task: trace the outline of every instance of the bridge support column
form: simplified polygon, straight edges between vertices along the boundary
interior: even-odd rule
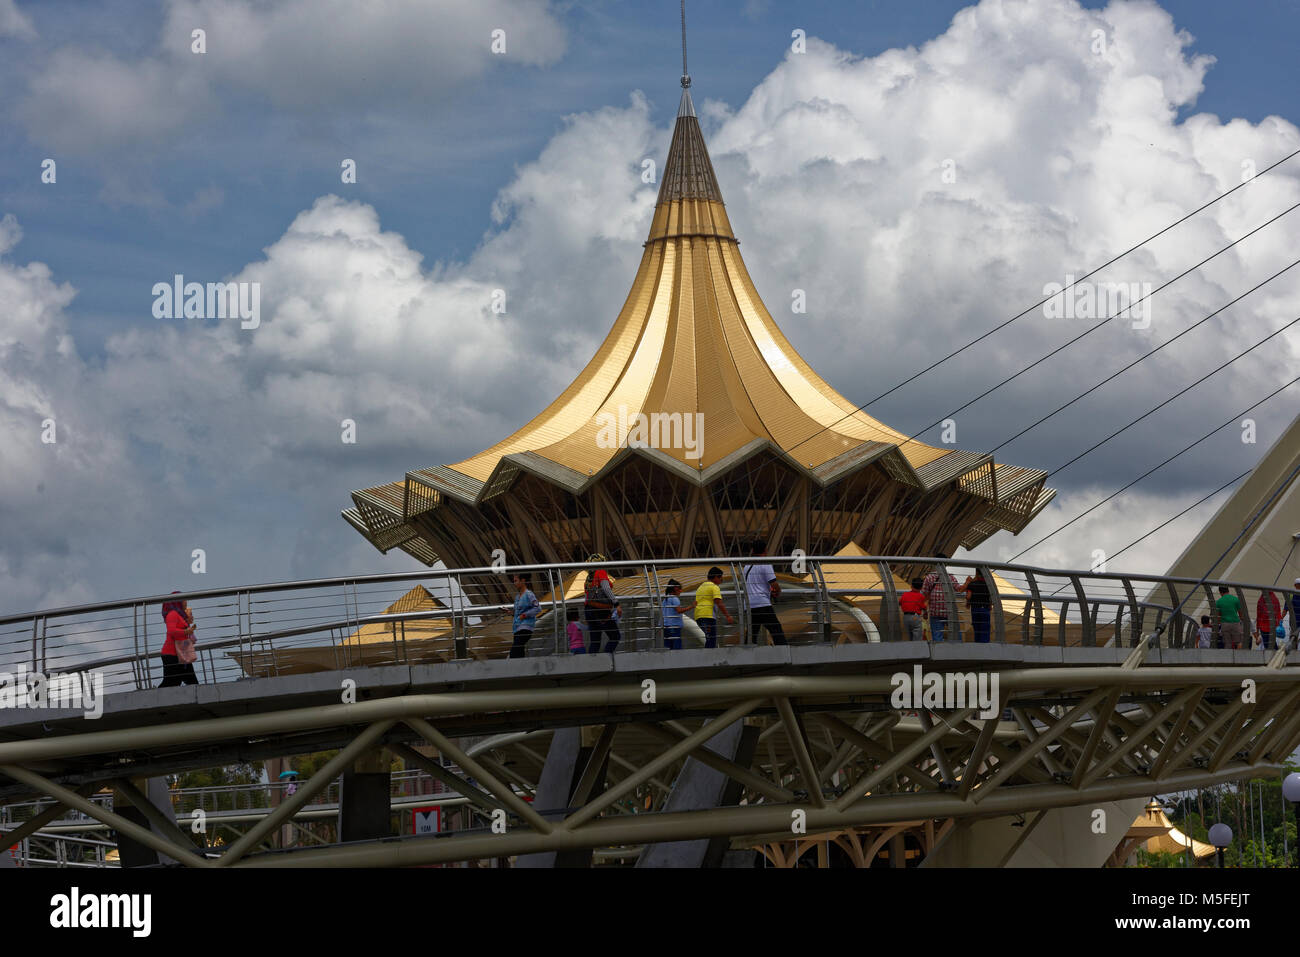
[[[584,729],[575,727],[558,729],[554,732],[539,782],[534,803],[538,810],[566,808],[578,787],[592,755],[596,753],[598,742],[593,740],[584,745]],[[544,852],[522,855],[517,858],[515,866],[521,868],[591,867],[593,853],[591,848],[560,852]],[[589,796],[602,790],[608,761],[607,756],[599,769],[595,769]],[[563,810],[542,814],[548,820],[558,821],[564,817]],[[589,731],[586,738],[594,738]]]
[[[377,749],[356,760],[342,775],[338,829],[340,842],[371,840],[393,836],[391,817],[390,780],[391,755],[385,749]]]
[[[1146,798],[1132,798],[1119,801],[1104,801],[1082,806],[1059,808],[1027,813],[1023,818],[1001,817],[957,822],[937,844],[923,862],[922,867],[1053,867],[1094,868],[1103,866],[1125,837],[1134,820],[1146,805]]]
[[[123,868],[177,864],[174,859],[119,833],[116,837],[120,864]],[[166,779],[160,777],[147,779],[137,779],[133,782],[138,788],[169,822],[175,825],[175,816]],[[152,831],[162,837],[172,841],[172,836],[163,832],[146,818],[145,814],[138,808],[119,790],[114,788],[113,812],[126,819]]]
[[[742,784],[693,758],[688,758],[676,780],[663,809],[668,812],[701,810],[738,804],[742,792]],[[635,866],[639,868],[721,868],[729,847],[729,837],[719,837],[687,841],[665,842],[647,845],[641,853]],[[711,739],[704,747],[747,769],[752,762],[760,729],[738,722]]]
[[[889,841],[889,867],[901,869],[906,868],[906,844],[905,835],[901,832],[892,836]]]

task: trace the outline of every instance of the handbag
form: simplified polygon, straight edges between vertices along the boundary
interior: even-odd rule
[[[597,610],[609,610],[615,607],[603,599],[603,594],[600,588],[600,583],[590,578],[585,584],[584,589],[584,603],[589,608]]]
[[[179,663],[193,663],[197,658],[197,654],[195,648],[195,640],[192,638],[178,639],[175,644]]]

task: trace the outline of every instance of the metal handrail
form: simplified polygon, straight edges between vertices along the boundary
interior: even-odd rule
[[[420,612],[387,613],[337,620],[316,625],[270,632],[259,633],[255,639],[259,641],[269,641],[280,638],[314,634],[338,628],[355,628],[362,625],[377,623],[429,620],[452,617],[456,613],[451,607]],[[143,652],[138,654],[99,659],[80,665],[84,669],[93,669],[148,659],[156,657],[156,652]],[[247,635],[240,637],[203,642],[199,650],[208,651],[243,645],[248,639]],[[476,612],[504,611],[512,607],[504,604],[474,606]]]
[[[217,808],[221,797],[230,795],[233,812],[241,809],[256,810],[270,805],[253,805],[251,798],[268,797],[275,791],[284,789],[284,782],[266,781],[169,789],[168,796],[172,804],[183,813],[190,813],[189,809],[200,808],[211,813],[221,813]],[[418,798],[435,797],[446,792],[446,786],[423,769],[407,769],[390,773],[390,789],[395,797]],[[43,798],[0,806],[0,830],[10,829],[43,812],[55,803],[53,799]],[[70,810],[65,816],[50,822],[49,827],[70,827],[84,822],[88,827],[99,826],[99,821]],[[338,804],[338,778],[312,797],[307,805]],[[95,803],[111,810],[115,801],[113,793],[100,792],[89,797]],[[407,789],[407,785],[429,785],[429,791],[415,788]],[[250,798],[247,803],[239,798]],[[206,798],[217,799],[210,802]]]
[[[156,658],[147,626],[149,606],[170,600],[214,601],[196,610],[203,614],[198,665],[206,682],[290,671],[288,652],[333,647],[335,670],[365,661],[402,664],[447,657],[431,645],[412,647],[409,623],[449,620],[449,632],[425,637],[453,644],[452,657],[466,658],[476,638],[502,639],[511,605],[500,600],[504,575],[528,572],[549,594],[542,606],[552,619],[553,640],[534,645],[531,652],[568,653],[560,619],[566,606],[565,578],[595,566],[586,562],[436,570],[252,585],[74,606],[0,619],[10,630],[0,635],[0,667],[95,672],[130,665],[129,674],[118,671],[104,677],[111,690],[149,687]],[[810,615],[796,643],[837,640],[859,628],[862,634],[849,640],[905,640],[894,579],[900,573],[983,569],[991,587],[987,637],[991,642],[1040,644],[1055,631],[1055,644],[1135,643],[1157,629],[1168,647],[1182,647],[1193,632],[1193,617],[1220,585],[1233,590],[1241,601],[1247,628],[1253,617],[1245,602],[1246,590],[1278,594],[1287,616],[1295,590],[1219,580],[1046,569],[1033,566],[911,556],[790,556],[743,559],[689,558],[600,563],[623,581],[643,582],[644,592],[620,595],[626,612],[620,627],[631,636],[618,650],[663,649],[661,617],[656,606],[662,580],[672,569],[713,565],[732,569],[731,582],[724,581],[724,593],[734,595],[742,642],[755,640],[739,566],[760,562],[780,568],[799,561],[806,573],[783,588],[780,609],[799,604]],[[363,612],[363,605],[399,598],[378,585],[421,583],[440,606],[410,611]],[[945,575],[940,578],[949,601],[950,629],[967,617]],[[843,580],[837,569],[880,576],[880,582]],[[386,632],[360,641],[361,628],[390,625],[391,643]],[[1178,609],[1179,592],[1191,592],[1196,604]],[[342,593],[294,596],[310,590],[343,587]],[[309,635],[327,640],[329,645],[296,643]],[[997,584],[992,575],[1011,580],[1010,591]],[[1049,608],[1056,617],[1055,628],[1045,627]],[[1006,627],[1019,617],[1019,629]],[[220,651],[240,650],[223,658]]]
[[[582,571],[595,567],[591,561],[493,567],[427,569],[422,571],[300,580],[171,593],[48,609],[0,617],[0,626],[30,621],[110,610],[130,610],[141,605],[159,605],[170,602],[330,587],[424,581],[434,577],[455,576],[495,576],[551,570]],[[1135,581],[1159,584],[1223,586],[1295,594],[1294,590],[1251,582],[1171,576],[1097,572],[1074,569],[1053,569],[1030,565],[989,563],[972,556],[970,561],[937,558],[932,556],[832,556],[797,556],[804,563],[852,564],[941,565],[963,568],[983,564],[998,572],[1009,571],[1059,577],[1082,577],[1096,580]],[[658,559],[648,562],[658,567],[685,567],[732,563],[736,558],[706,558]],[[607,569],[640,568],[647,564],[646,560],[601,561],[600,566]],[[795,556],[762,556],[764,564],[781,565],[796,561]],[[742,564],[754,564],[759,558],[747,558]]]

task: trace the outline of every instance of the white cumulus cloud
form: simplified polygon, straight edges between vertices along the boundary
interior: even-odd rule
[[[0,426],[17,465],[0,477],[8,533],[0,547],[0,606],[30,608],[69,595],[147,593],[185,585],[191,547],[207,547],[212,584],[378,568],[380,560],[336,517],[350,490],[400,478],[404,470],[454,461],[499,439],[549,402],[587,360],[619,310],[641,253],[656,187],[640,182],[643,157],[663,159],[670,131],[655,126],[642,95],[573,118],[498,193],[492,226],[465,261],[426,263],[372,206],[323,195],[230,278],[261,286],[261,327],[244,331],[236,321],[153,320],[111,337],[102,360],[79,359],[64,311],[74,291],[43,263],[21,264],[18,224],[0,221],[0,362],[5,363]],[[1297,126],[1277,116],[1256,124],[1188,113],[1212,73],[1164,11],[1149,2],[1086,10],[1071,0],[984,0],[927,45],[862,58],[811,37],[806,55],[788,54],[737,108],[697,99],[740,248],[771,311],[812,364],[846,395],[861,402],[1041,298],[1044,285],[1082,273],[1240,181],[1243,160],[1265,163],[1300,148]],[[1288,263],[1300,242],[1300,221],[1289,217],[1157,296],[1148,329],[1116,322],[958,419],[958,447],[985,449]],[[1050,469],[1295,315],[1300,281],[1292,273],[998,457]],[[195,81],[195,95],[215,95],[240,83],[303,107],[284,65],[256,67],[254,52],[273,42],[329,51],[355,34],[349,69],[413,54],[369,20],[294,30],[307,4],[270,8],[224,0],[170,5],[163,45],[180,43],[191,21],[208,29],[210,73]],[[989,555],[1022,546],[1284,381],[1298,354],[1293,336],[1233,368],[1152,420],[1157,430],[1121,439],[1062,477],[1063,500],[1018,540],[994,539]],[[1085,327],[1036,314],[870,411],[903,426],[925,424]],[[1283,167],[1109,270],[1103,278],[1158,284],[1300,199],[1296,170]],[[1201,455],[1053,540],[1026,560],[1086,567],[1094,547],[1112,551],[1225,481],[1223,456]],[[498,0],[459,27],[477,36],[502,17],[525,17],[507,40],[520,58],[533,35],[539,63],[563,49],[546,13]],[[152,68],[101,63],[114,98],[147,107],[168,78],[184,82],[181,53],[159,53]],[[101,107],[86,90],[45,77],[30,92],[66,123]],[[1126,557],[1162,572],[1212,503]],[[1293,400],[1259,412],[1262,443],[1289,421]],[[408,35],[421,21],[414,4],[384,9]],[[183,121],[165,110],[135,122],[146,134]],[[340,94],[307,54],[286,61]],[[49,414],[59,418],[59,444],[42,445],[39,424]],[[450,68],[462,74],[486,67],[482,50]],[[789,312],[793,288],[807,290],[808,315]],[[358,445],[340,442],[342,419],[357,421]],[[504,316],[489,308],[497,289],[507,297]],[[1231,453],[1249,466],[1259,449]]]
[[[292,111],[369,111],[395,103],[446,101],[466,81],[483,74],[495,62],[539,66],[553,63],[564,53],[565,34],[549,4],[520,0],[393,0],[380,4],[360,4],[346,0],[293,0],[275,5],[242,0],[168,0],[156,48],[141,58],[128,58],[81,45],[57,49],[21,98],[17,110],[31,138],[70,151],[87,152],[142,142],[160,142],[195,125],[226,121],[223,106],[244,96]],[[195,31],[202,31],[203,52],[195,52]],[[494,34],[505,47],[494,53]],[[0,4],[0,34],[6,21]]]

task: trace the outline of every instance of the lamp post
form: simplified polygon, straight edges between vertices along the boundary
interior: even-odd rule
[[[1209,829],[1209,842],[1217,848],[1217,865],[1221,870],[1224,866],[1224,849],[1231,843],[1233,835],[1230,827],[1223,823],[1217,823]]]
[[[1298,836],[1297,841],[1295,866],[1300,867],[1300,772],[1293,772],[1282,781],[1282,790],[1284,798],[1292,803],[1296,819]]]

